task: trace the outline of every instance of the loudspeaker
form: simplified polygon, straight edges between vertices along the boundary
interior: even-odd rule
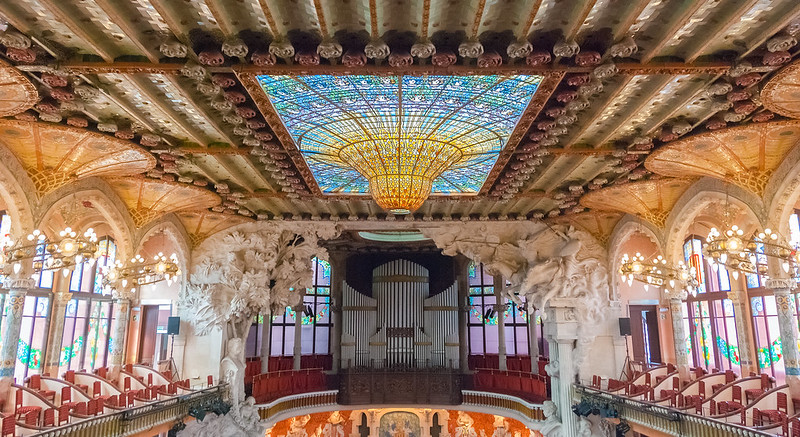
[[[619,318],[619,324],[620,336],[627,336],[631,335],[631,327],[630,318]]]
[[[179,335],[180,325],[180,317],[174,316],[176,317],[170,317],[168,318],[167,329],[167,334],[170,335]]]

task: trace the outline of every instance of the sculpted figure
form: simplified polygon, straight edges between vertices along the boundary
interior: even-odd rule
[[[459,411],[457,416],[456,423],[455,437],[477,437],[477,434],[474,428],[474,420],[466,413],[462,411]]]
[[[563,435],[562,428],[556,405],[551,401],[544,401],[543,408],[543,412],[545,416],[545,420],[543,422],[532,425],[531,429],[538,431],[545,437],[568,437]]]

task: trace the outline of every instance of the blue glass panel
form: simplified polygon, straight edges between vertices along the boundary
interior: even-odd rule
[[[434,181],[432,194],[474,194],[478,192],[541,81],[541,76],[530,75],[436,76],[340,76],[326,75],[276,76],[262,75],[258,80],[305,159],[321,190],[326,193],[368,193],[368,181],[340,158],[340,150],[345,146],[376,132],[393,132],[464,145],[462,158],[451,168],[445,171]]]

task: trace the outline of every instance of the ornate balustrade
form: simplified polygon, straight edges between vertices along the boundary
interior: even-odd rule
[[[116,437],[128,436],[163,425],[173,423],[186,417],[191,409],[199,408],[222,399],[226,394],[227,385],[220,385],[197,391],[189,394],[151,403],[119,412],[96,417],[45,430],[33,435],[41,437],[56,437],[60,436],[81,437]]]
[[[304,414],[311,412],[332,410],[332,407],[337,405],[337,396],[338,390],[324,391],[294,395],[281,398],[267,404],[259,405],[259,414],[262,420],[266,420],[270,426],[278,421],[295,415],[301,412]]]
[[[516,419],[528,426],[533,422],[543,421],[545,418],[541,404],[530,403],[520,398],[514,396],[480,391],[464,390],[462,407],[471,411],[482,411],[491,414],[498,414],[502,413],[508,417]]]
[[[607,404],[618,412],[620,418],[629,422],[666,435],[681,436],[715,437],[720,436],[740,436],[749,437],[773,435],[749,428],[708,418],[684,413],[670,408],[607,393],[583,386],[575,386],[574,398],[600,404]]]

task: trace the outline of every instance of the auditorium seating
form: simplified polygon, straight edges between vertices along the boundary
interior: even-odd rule
[[[520,397],[528,400],[532,402],[541,402],[547,398],[547,381],[549,378],[545,376],[528,372],[516,371],[503,371],[491,369],[477,369],[471,379],[471,384],[466,385],[475,390],[503,393]]]

